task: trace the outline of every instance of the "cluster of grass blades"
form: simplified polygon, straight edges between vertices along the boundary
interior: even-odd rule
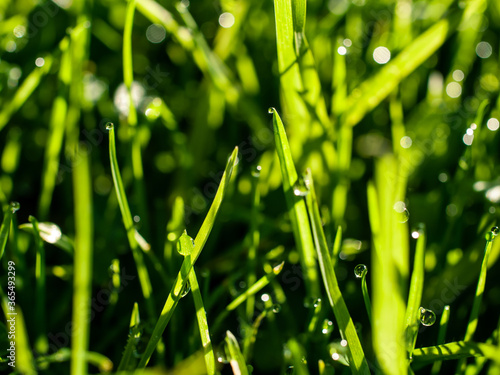
[[[0,322],[0,371],[22,375],[107,373],[120,375],[187,374],[400,374],[417,373],[498,374],[500,370],[500,287],[494,277],[500,252],[498,221],[500,190],[497,131],[500,127],[499,3],[495,1],[452,2],[389,0],[384,2],[300,0],[249,1],[72,0],[20,1],[4,0],[0,5],[0,199],[3,215],[0,231],[0,299],[5,321]]]

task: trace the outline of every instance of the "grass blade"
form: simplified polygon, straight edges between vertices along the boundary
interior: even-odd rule
[[[421,303],[424,280],[424,264],[426,240],[426,234],[423,227],[418,230],[419,236],[417,240],[414,263],[414,266],[412,274],[405,320],[406,343],[410,358],[415,345],[419,326],[419,310]]]
[[[35,350],[41,354],[46,354],[48,350],[48,342],[46,334],[46,276],[45,251],[43,243],[40,237],[38,222],[32,215],[29,218],[33,228],[34,239],[36,251],[36,255],[35,276],[36,280],[35,297],[36,323],[37,331],[35,339]]]
[[[75,244],[73,298],[73,333],[71,339],[72,350],[71,359],[71,375],[87,375],[86,355],[89,344],[91,301],[92,277],[93,243],[92,181],[91,176],[89,155],[84,152],[77,151],[78,163],[74,163],[73,173],[75,225]]]
[[[49,126],[50,130],[44,157],[44,161],[42,177],[42,187],[38,209],[39,209],[39,217],[41,221],[46,220],[48,215],[59,169],[59,160],[63,142],[68,105],[67,100],[67,96],[71,79],[71,58],[69,44],[69,38],[64,38],[59,45],[62,53],[59,70],[59,84],[58,93],[53,103],[51,117]]]
[[[319,282],[313,242],[310,229],[310,225],[305,203],[301,196],[300,188],[298,191],[295,186],[298,182],[298,177],[292,157],[290,148],[283,123],[278,113],[273,107],[268,110],[273,114],[273,122],[275,137],[276,147],[280,163],[284,191],[297,248],[299,252],[307,291],[307,297],[312,301],[320,296],[319,289]]]
[[[1,228],[0,229],[0,259],[2,258],[4,253],[8,238],[10,230],[13,212],[12,208],[12,204],[5,208],[4,209],[4,215]]]
[[[11,117],[27,100],[39,85],[43,77],[49,72],[52,65],[52,56],[48,55],[44,57],[44,65],[40,67],[36,67],[23,82],[12,98],[12,100],[2,105],[2,109],[0,112],[0,132],[9,121]]]
[[[292,354],[292,358],[294,366],[293,367],[293,374],[302,375],[309,375],[309,371],[306,363],[304,363],[303,358],[305,359],[304,350],[297,340],[292,338],[286,343],[289,349]]]
[[[493,245],[493,241],[495,237],[498,233],[498,227],[494,227],[491,231],[486,234],[486,242],[483,261],[482,263],[475,296],[465,335],[464,337],[464,341],[469,341],[472,339],[477,327],[478,321],[479,312],[485,287],[489,256]]]
[[[242,354],[237,340],[233,334],[229,331],[226,332],[226,337],[225,341],[227,346],[227,356],[230,362],[230,364],[234,374],[244,375],[248,375],[248,371],[243,354]]]
[[[215,197],[202,225],[195,239],[195,244],[191,254],[186,256],[183,262],[180,270],[169,294],[145,351],[139,363],[138,368],[145,368],[169,321],[181,296],[181,293],[187,281],[189,273],[200,254],[204,246],[213,227],[218,212],[223,199],[226,193],[236,161],[238,150],[236,146],[230,157],[227,164]]]
[[[347,345],[351,370],[353,374],[370,374],[367,360],[366,359],[353,322],[346,305],[339,287],[337,279],[332,263],[326,240],[321,223],[321,219],[314,189],[314,184],[310,170],[308,170],[305,175],[306,184],[309,188],[309,194],[306,195],[307,208],[309,215],[317,253],[324,285],[338,325],[342,338],[347,340]]]
[[[444,43],[453,27],[453,22],[448,19],[443,19],[435,24],[417,38],[377,73],[371,78],[366,80],[347,98],[344,114],[344,123],[349,126],[353,126],[359,123],[365,115],[378,105],[383,100],[398,86],[400,82],[430,57]]]
[[[127,234],[128,239],[137,269],[142,292],[145,299],[147,311],[151,320],[155,313],[153,302],[151,295],[152,289],[150,279],[136,236],[136,231],[128,203],[119,168],[116,154],[115,133],[113,124],[110,123],[106,126],[109,131],[109,150],[112,176],[121,213],[123,221]]]
[[[188,279],[190,284],[195,306],[197,319],[200,333],[201,340],[204,352],[204,356],[208,375],[214,375],[216,371],[215,364],[215,356],[211,340],[205,309],[194,268],[193,266]]]
[[[125,349],[118,367],[116,371],[121,371],[132,370],[135,366],[135,360],[133,356],[134,350],[136,350],[136,344],[141,337],[141,331],[139,326],[140,322],[139,308],[137,302],[135,302],[131,316],[129,327],[130,327],[130,331]]]
[[[420,367],[432,362],[444,360],[450,360],[471,357],[479,357],[484,356],[497,363],[500,361],[500,348],[494,345],[471,342],[460,341],[434,346],[415,349],[413,353],[413,362]]]
[[[446,333],[447,331],[450,314],[450,306],[446,305],[444,308],[440,321],[440,325],[438,334],[437,345],[441,345],[445,343]],[[435,375],[439,374],[441,368],[442,362],[443,361],[436,361],[433,365],[431,371],[431,375]]]

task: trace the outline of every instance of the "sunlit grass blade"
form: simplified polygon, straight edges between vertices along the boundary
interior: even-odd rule
[[[484,255],[481,267],[476,290],[475,296],[469,318],[464,339],[465,342],[472,340],[478,324],[479,313],[483,297],[486,282],[486,278],[489,258],[495,237],[498,235],[499,231],[498,227],[493,227],[490,231],[486,233],[486,243],[484,251]],[[462,359],[457,366],[457,372],[463,373],[466,364],[464,359]]]
[[[44,246],[39,234],[38,221],[32,215],[29,218],[33,228],[34,240],[36,253],[35,276],[36,280],[35,297],[36,323],[37,331],[35,339],[35,350],[41,354],[46,354],[48,350],[48,342],[46,334],[46,275],[45,252]]]
[[[26,101],[39,85],[43,77],[49,72],[52,65],[52,56],[46,55],[44,58],[44,65],[40,67],[36,67],[26,78],[16,92],[10,101],[2,104],[2,108],[0,111],[0,132],[9,121],[11,117]]]
[[[372,274],[372,312],[373,346],[379,363],[383,371],[388,374],[400,373],[407,370],[407,353],[405,345],[400,342],[404,338],[405,298],[409,264],[408,253],[408,240],[407,211],[398,206],[403,205],[404,196],[396,195],[396,191],[399,184],[398,164],[392,155],[386,155],[377,161],[375,172],[376,185],[369,181],[367,190],[368,200],[368,210],[373,239],[371,263]],[[396,212],[394,206],[396,202],[400,202],[397,207],[401,212]]]
[[[46,220],[48,215],[59,169],[59,159],[62,147],[68,106],[67,97],[71,80],[71,58],[69,44],[69,38],[66,37],[61,41],[60,46],[61,54],[59,70],[59,83],[58,93],[53,103],[51,117],[50,121],[47,145],[45,150],[43,171],[42,176],[42,186],[38,208],[40,221]]]
[[[339,287],[321,222],[318,205],[314,188],[314,184],[310,170],[307,170],[305,177],[306,185],[309,189],[305,199],[307,203],[307,210],[309,214],[310,221],[323,281],[327,294],[343,339],[347,340],[347,346],[349,353],[350,366],[353,374],[369,374],[370,372],[359,338]]]
[[[215,356],[210,336],[206,313],[194,268],[194,266],[190,272],[188,279],[191,287],[191,292],[193,296],[196,312],[202,345],[204,352],[204,356],[208,375],[214,375],[216,371],[215,364]]]
[[[152,335],[142,356],[138,368],[145,368],[158,343],[174,311],[181,296],[182,291],[187,282],[189,273],[201,253],[204,246],[213,227],[218,212],[229,185],[233,169],[235,165],[238,152],[237,146],[232,153],[229,159],[216,194],[209,210],[195,239],[194,247],[191,254],[186,255],[179,272],[166,301],[160,316],[153,331]]]
[[[93,248],[93,233],[94,227],[92,205],[93,200],[92,196],[93,188],[90,166],[90,155],[78,149],[76,156],[80,163],[75,163],[73,171],[75,234],[74,272],[73,291],[73,314],[72,318],[73,328],[71,339],[72,354],[71,363],[71,375],[87,375],[87,369],[86,355],[89,345],[91,304],[92,276]]]
[[[248,375],[248,371],[243,354],[242,354],[237,340],[233,334],[229,331],[227,331],[225,340],[226,344],[227,357],[228,357],[232,369],[234,374]]]
[[[300,188],[295,186],[298,182],[298,175],[293,160],[289,144],[283,123],[278,113],[273,107],[268,110],[273,114],[273,123],[275,136],[276,148],[280,163],[283,187],[295,239],[296,246],[299,252],[301,264],[303,271],[307,293],[307,298],[314,300],[320,296],[319,289],[319,282],[312,236],[311,237],[310,225],[305,202],[301,196]]]
[[[424,228],[420,227],[418,232],[419,236],[417,240],[413,269],[411,280],[407,307],[406,310],[405,324],[406,344],[410,359],[414,348],[418,332],[419,324],[419,316],[423,289],[424,281],[424,264],[426,240],[426,234]]]
[[[442,46],[453,28],[454,21],[447,19],[443,19],[432,26],[418,37],[378,72],[372,77],[366,80],[347,98],[344,114],[344,120],[346,125],[353,126],[360,122],[366,114],[374,108],[392,92],[399,84],[406,77],[423,63]]]
[[[141,338],[140,319],[138,304],[134,303],[129,326],[130,330],[128,337],[127,343],[120,362],[118,366],[117,371],[133,370],[135,366],[136,359],[134,357],[134,352],[136,349],[136,345],[137,341]]]
[[[440,321],[440,325],[438,334],[437,345],[441,345],[445,343],[446,336],[448,325],[450,314],[450,306],[446,305],[443,310],[443,312]],[[443,361],[436,361],[433,365],[431,371],[431,375],[435,375],[439,374],[441,368],[442,362]]]
[[[152,297],[151,298],[152,289],[148,271],[144,262],[143,255],[139,247],[136,236],[136,231],[130,210],[117,160],[114,125],[110,123],[107,127],[109,131],[109,150],[112,176],[119,205],[123,221],[138,273],[142,292],[145,299],[147,311],[150,319],[152,319],[155,313]]]
[[[164,257],[169,273],[169,277],[173,278],[175,270],[175,261],[174,257],[175,249],[178,240],[181,235],[185,225],[184,220],[185,216],[184,207],[184,201],[181,196],[177,196],[175,199],[172,210],[172,214],[170,219],[166,227],[166,237],[164,247]]]
[[[207,371],[209,375],[215,375],[215,357],[211,341],[206,314],[194,267],[192,267],[188,277],[188,284],[193,296],[197,319],[201,339]],[[188,236],[186,230],[181,236],[178,243],[178,250],[181,255],[188,257],[193,253],[194,246],[194,242],[192,238]]]
[[[478,322],[478,318],[486,282],[486,276],[487,272],[489,255],[490,255],[493,244],[493,240],[498,233],[499,229],[495,227],[486,234],[486,243],[484,253],[484,257],[481,266],[477,287],[475,296],[469,319],[466,332],[464,337],[464,341],[470,341],[473,337],[477,327]]]
[[[470,357],[479,357],[484,356],[497,363],[500,361],[500,349],[498,346],[482,343],[460,341],[434,346],[415,349],[413,353],[413,361],[417,368],[436,361],[459,359]]]

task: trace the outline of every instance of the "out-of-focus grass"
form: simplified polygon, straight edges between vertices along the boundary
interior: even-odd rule
[[[498,322],[500,286],[494,276],[500,251],[500,241],[482,238],[498,221],[500,189],[498,150],[500,70],[498,45],[500,5],[494,1],[445,2],[388,0],[384,2],[311,0],[162,2],[153,0],[37,1],[2,1],[0,7],[0,201],[4,210],[0,239],[2,269],[16,263],[17,357],[20,373],[75,374],[116,371],[123,374],[160,373],[184,374],[245,372],[315,374],[382,372],[390,374],[439,372],[494,373],[498,367]],[[6,360],[8,323],[0,323],[0,371],[10,370]],[[185,232],[197,233],[194,248],[177,250]],[[7,272],[0,279],[4,314],[8,313]],[[357,263],[368,266],[360,284],[353,272]],[[17,200],[23,207],[14,215],[8,204]],[[306,181],[316,181],[312,191],[300,176],[307,170]],[[188,292],[189,279],[194,300],[180,297]],[[117,124],[108,133],[106,123]],[[272,106],[273,120],[265,113]]]

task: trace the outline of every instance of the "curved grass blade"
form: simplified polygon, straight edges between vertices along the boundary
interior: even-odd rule
[[[305,202],[298,191],[299,196],[295,195],[295,186],[298,182],[298,175],[292,157],[288,141],[283,123],[278,113],[274,108],[270,108],[269,112],[273,114],[273,123],[275,136],[276,148],[280,163],[284,193],[288,207],[290,219],[297,248],[299,252],[306,286],[308,299],[314,300],[320,296],[319,289],[319,280],[315,258],[316,258],[313,242],[310,229],[310,225]]]
[[[212,229],[221,204],[228,188],[231,177],[236,161],[238,150],[236,146],[230,157],[227,164],[215,197],[202,225],[195,239],[195,244],[191,254],[185,257],[180,270],[169,294],[145,351],[139,363],[138,368],[144,368],[147,364],[169,321],[181,296],[182,291],[188,279],[188,275],[199,256],[205,244]]]
[[[418,230],[419,236],[417,240],[413,270],[412,274],[405,321],[406,343],[410,358],[414,349],[417,337],[419,325],[419,311],[421,303],[424,280],[424,263],[426,240],[426,234],[424,228],[422,227]]]
[[[90,157],[87,153],[76,151],[79,163],[75,163],[73,171],[75,234],[74,274],[73,293],[73,313],[72,318],[73,328],[71,340],[72,351],[71,356],[71,375],[86,375],[88,365],[86,359],[89,344],[91,301],[92,277],[93,245],[93,217],[92,180],[90,168]]]
[[[230,362],[230,364],[234,374],[244,375],[248,375],[248,371],[243,354],[242,354],[237,340],[233,334],[229,331],[227,331],[225,340],[226,344],[227,356]]]
[[[138,243],[136,235],[136,231],[128,203],[119,168],[116,153],[115,134],[114,125],[110,123],[106,126],[109,131],[109,151],[112,175],[118,201],[123,221],[136,266],[138,271],[139,279],[143,295],[145,299],[147,311],[151,320],[155,313],[153,302],[151,297],[152,289],[148,271],[144,262],[143,256]]]
[[[306,197],[307,209],[310,219],[312,231],[314,239],[324,285],[338,325],[342,338],[347,339],[350,365],[351,370],[353,374],[370,374],[369,367],[353,322],[341,293],[333,266],[322,225],[312,177],[310,170],[307,170],[305,176],[306,186],[309,186],[309,192]]]

